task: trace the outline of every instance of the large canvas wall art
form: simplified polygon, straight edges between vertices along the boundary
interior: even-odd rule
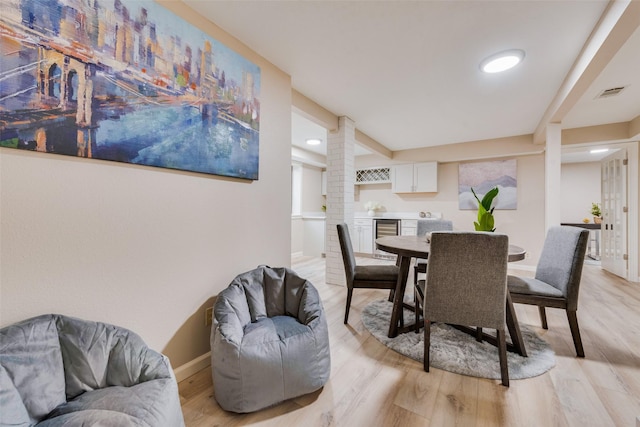
[[[471,190],[472,186],[481,201],[486,192],[497,186],[499,190],[498,196],[494,200],[495,209],[513,210],[517,208],[517,166],[516,159],[505,160],[465,163],[460,163],[459,168],[459,209],[464,210],[477,210],[478,204]]]
[[[254,180],[258,179],[260,112],[260,68],[159,5],[147,0],[2,0],[0,19],[0,146],[228,176]]]

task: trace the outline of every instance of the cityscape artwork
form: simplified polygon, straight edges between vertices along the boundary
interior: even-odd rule
[[[115,161],[256,180],[259,168],[260,68],[156,3],[146,0],[2,0],[0,19],[0,146],[19,149]]]

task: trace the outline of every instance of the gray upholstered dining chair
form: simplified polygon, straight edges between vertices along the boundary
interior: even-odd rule
[[[576,227],[566,226],[554,226],[549,229],[543,247],[534,278],[521,277],[508,275],[508,287],[513,303],[529,304],[538,306],[543,329],[548,329],[545,307],[566,309],[569,324],[576,351],[578,357],[584,357],[584,352],[578,325],[577,314],[579,290],[583,265],[589,238],[588,230]]]
[[[448,220],[437,219],[433,220],[417,220],[417,236],[424,236],[428,233],[435,231],[449,231],[453,230],[452,221]],[[418,273],[426,273],[427,259],[417,258],[414,267],[414,284],[418,283]]]
[[[414,307],[416,323],[415,333],[419,333],[419,323],[418,321],[421,315],[421,303],[418,302],[422,300],[423,295],[420,295],[421,289],[417,286],[418,282],[418,273],[426,273],[427,267],[427,259],[421,258],[416,258],[414,266],[414,292]],[[417,236],[426,236],[426,234],[435,231],[449,231],[453,230],[452,221],[439,219],[433,220],[417,220]]]
[[[347,297],[344,322],[346,324],[348,320],[353,290],[355,288],[363,288],[386,289],[390,289],[390,301],[396,286],[400,269],[395,265],[356,265],[355,257],[348,229],[347,224],[343,223],[337,225],[337,229],[343,260],[347,285]]]
[[[477,232],[451,232],[441,231],[432,234],[426,279],[418,282],[424,296],[422,301],[424,320],[424,370],[429,372],[430,330],[431,322],[440,322],[458,325],[492,328],[496,329],[502,384],[508,387],[509,383],[505,338],[508,247],[508,236],[499,233]]]

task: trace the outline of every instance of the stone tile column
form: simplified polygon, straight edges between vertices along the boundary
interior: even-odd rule
[[[326,282],[332,284],[346,285],[344,268],[340,246],[337,234],[337,224],[345,222],[353,233],[355,169],[354,151],[355,139],[355,123],[349,117],[339,117],[339,126],[337,130],[328,132],[327,157],[327,190],[326,229]]]

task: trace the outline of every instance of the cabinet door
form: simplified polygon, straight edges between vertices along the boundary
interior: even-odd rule
[[[360,251],[361,253],[372,254],[373,252],[373,230],[372,226],[361,226],[361,234]]]
[[[438,177],[437,170],[437,162],[429,162],[425,163],[414,164],[414,192],[437,192],[438,188],[437,181]]]
[[[393,166],[392,192],[397,193],[406,193],[414,191],[414,183],[413,179],[414,169],[414,164],[406,164],[404,165],[399,165]]]
[[[402,220],[401,223],[401,235],[411,235],[415,236],[417,232],[417,220]]]

